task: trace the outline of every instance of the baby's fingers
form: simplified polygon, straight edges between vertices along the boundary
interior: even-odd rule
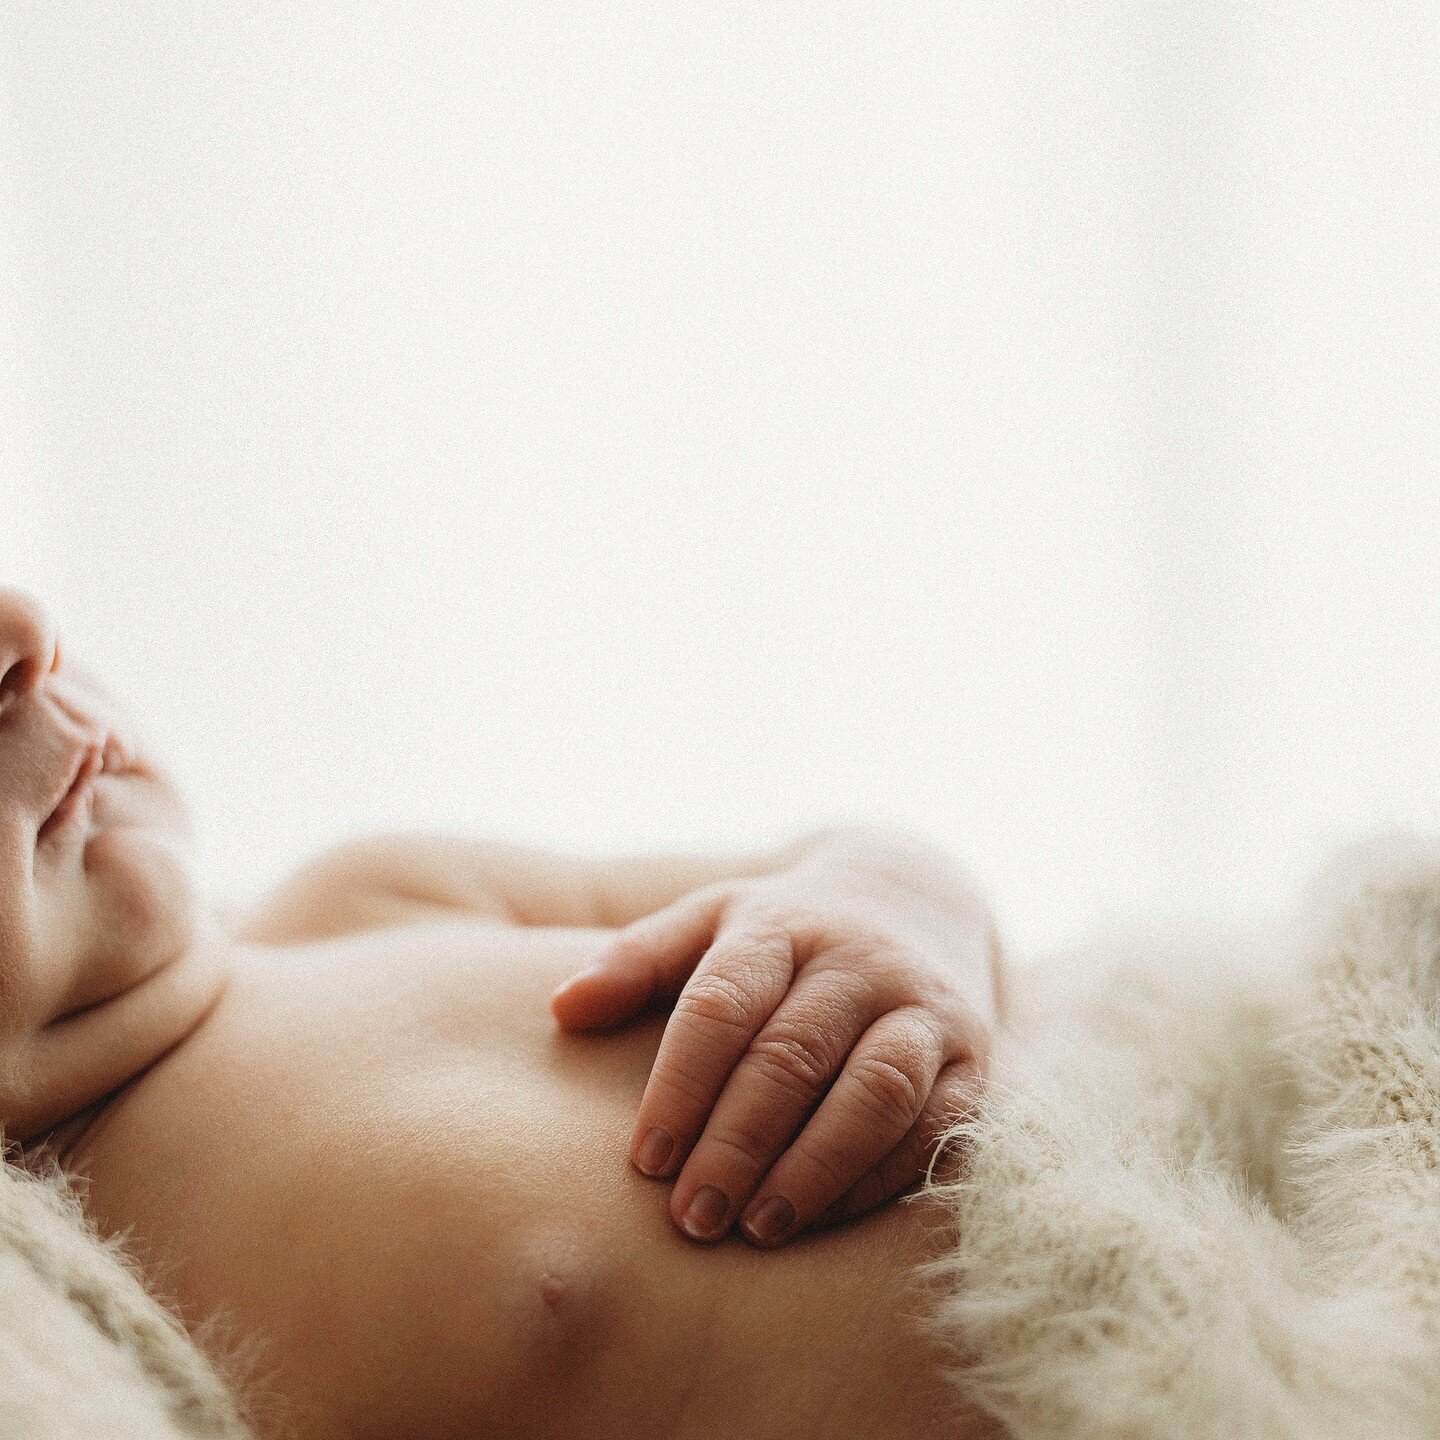
[[[864,1215],[909,1190],[927,1175],[938,1144],[956,1123],[973,1116],[983,1082],[971,1062],[952,1062],[942,1069],[920,1117],[902,1141],[825,1213],[824,1220],[838,1223]]]
[[[713,938],[729,895],[727,887],[711,886],[692,893],[623,929],[596,963],[563,983],[551,996],[551,1011],[562,1030],[585,1031],[613,1028],[632,1019],[654,999],[678,994]]]
[[[816,1220],[909,1137],[925,1111],[946,1055],[938,1027],[920,1010],[904,1009],[889,1013],[869,1027],[855,1047],[838,1079],[801,1133],[765,1176],[743,1216],[742,1228],[749,1239],[761,1245],[779,1245]]]
[[[794,975],[794,956],[789,933],[781,926],[739,923],[724,927],[682,991],[664,1033],[640,1105],[631,1143],[631,1160],[644,1174],[659,1177],[674,1173],[689,1154],[736,1065],[788,991]]]
[[[863,987],[845,983],[843,976],[802,977],[766,1022],[734,1066],[678,1178],[671,1199],[671,1213],[677,1225],[693,1239],[710,1241],[727,1233],[762,1179],[799,1133],[843,1067],[854,1044],[874,1019],[874,1000]]]

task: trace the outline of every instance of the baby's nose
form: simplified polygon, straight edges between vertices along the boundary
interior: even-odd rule
[[[0,709],[13,695],[35,687],[58,663],[57,637],[51,618],[40,603],[22,591],[0,587]]]

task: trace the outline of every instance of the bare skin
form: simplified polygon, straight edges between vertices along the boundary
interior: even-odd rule
[[[766,1252],[731,1236],[705,1248],[683,1238],[669,1212],[671,1186],[644,1178],[630,1162],[632,1133],[666,1020],[655,1015],[613,1035],[561,1034],[548,1011],[555,986],[612,951],[616,929],[727,878],[774,873],[793,852],[741,861],[636,861],[594,866],[464,842],[402,840],[349,848],[310,866],[254,914],[227,924],[197,903],[189,887],[179,800],[104,690],[60,661],[43,611],[0,590],[0,818],[5,838],[5,1085],[0,1092],[8,1134],[59,1154],[87,1186],[87,1207],[105,1233],[124,1233],[155,1284],[198,1332],[211,1321],[251,1358],[258,1422],[273,1437],[644,1437],[775,1440],[987,1434],[979,1421],[954,1414],[935,1351],[911,1321],[923,1305],[910,1273],[941,1242],[925,1203],[892,1205],[855,1224]],[[125,726],[112,773],[98,769],[83,823],[49,809],[85,745],[103,747]]]
[[[526,931],[468,918],[439,917],[311,945],[242,951],[223,1001],[187,1042],[132,1087],[80,1140],[71,1162],[89,1181],[90,1207],[106,1231],[124,1230],[191,1323],[221,1313],[236,1332],[263,1340],[262,1387],[283,1401],[270,1423],[299,1437],[626,1436],[909,1439],[946,1432],[947,1398],[935,1379],[936,1355],[910,1329],[909,1271],[935,1244],[920,1206],[894,1206],[852,1226],[767,1254],[733,1238],[708,1249],[689,1244],[669,1223],[666,1188],[641,1178],[626,1161],[627,1140],[664,1023],[658,1018],[612,1038],[557,1035],[545,1009],[550,989],[609,940],[604,932],[557,928]]]

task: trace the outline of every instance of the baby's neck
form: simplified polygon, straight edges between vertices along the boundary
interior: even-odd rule
[[[225,929],[209,915],[196,924],[186,944],[175,955],[133,987],[98,1006],[56,1023],[73,1029],[69,1035],[57,1036],[42,1069],[42,1089],[54,1092],[53,1112],[58,1118],[29,1133],[11,1135],[19,1144],[18,1160],[36,1169],[53,1160],[63,1164],[70,1151],[107,1108],[158,1062],[189,1042],[201,1029],[222,998],[240,948]]]

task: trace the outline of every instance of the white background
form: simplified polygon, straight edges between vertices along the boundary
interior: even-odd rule
[[[584,851],[747,845],[847,815],[905,822],[955,847],[987,883],[1020,946],[1063,942],[1117,909],[1265,906],[1338,836],[1395,819],[1436,824],[1440,779],[1437,204],[1440,186],[1440,9],[1429,0],[1385,4],[813,4],[71,3],[5,0],[0,131],[0,575],[47,598],[70,645],[133,695],[191,790],[214,885],[243,892],[325,842],[378,825],[469,830]]]

